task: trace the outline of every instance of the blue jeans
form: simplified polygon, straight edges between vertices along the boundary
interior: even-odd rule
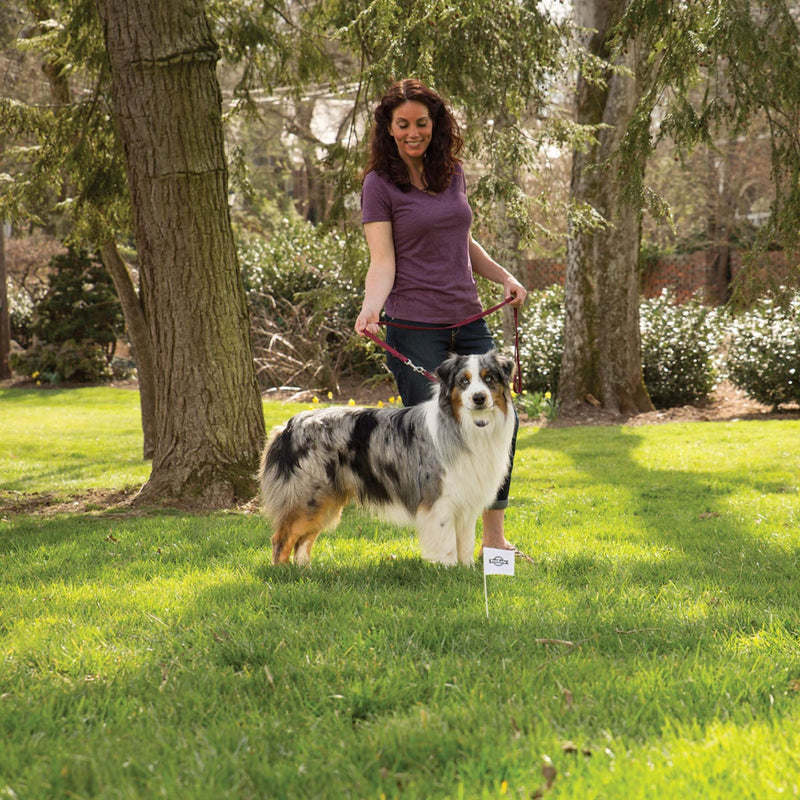
[[[417,365],[433,372],[449,354],[467,355],[482,354],[494,348],[494,342],[485,320],[481,319],[460,327],[429,330],[417,329],[413,330],[387,326],[386,342]],[[387,354],[387,364],[395,379],[404,406],[413,406],[430,398],[433,386],[430,380],[412,369],[391,354]],[[510,451],[511,463],[508,474],[491,509],[507,509],[518,425],[517,418]],[[415,326],[423,326],[427,324],[387,317],[386,321]]]

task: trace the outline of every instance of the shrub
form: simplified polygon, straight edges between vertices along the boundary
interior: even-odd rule
[[[542,395],[549,392],[554,397],[557,390],[564,344],[564,292],[562,287],[555,285],[545,290],[529,292],[526,302],[519,315],[520,335],[520,359],[524,389]]]
[[[51,382],[66,380],[92,383],[110,380],[113,376],[109,366],[118,338],[124,332],[124,321],[111,279],[100,262],[84,253],[70,248],[66,253],[54,256],[50,262],[52,271],[48,278],[48,289],[44,297],[35,304],[31,321],[25,317],[26,309],[22,306],[17,317],[17,334],[24,338],[33,336],[33,344],[27,339],[28,348],[11,359],[11,367],[23,375]]]
[[[29,294],[23,291],[11,289],[8,294],[10,327],[11,337],[23,349],[29,347],[32,342],[32,332],[34,303]]]
[[[353,334],[353,325],[362,305],[363,287],[355,277],[366,268],[366,255],[361,237],[355,242],[333,232],[323,230],[297,218],[284,219],[271,230],[268,238],[250,237],[239,243],[239,255],[252,322],[255,357],[259,379],[265,385],[277,386],[295,383],[315,383],[334,389],[345,374],[356,372],[375,372],[382,358]]]
[[[796,294],[786,305],[780,305],[772,299],[763,299],[752,309],[733,321],[726,363],[729,380],[754,400],[775,407],[794,401],[800,402],[800,294]]]
[[[89,342],[102,348],[108,359],[112,358],[117,340],[124,332],[124,320],[111,278],[101,263],[84,252],[70,248],[67,253],[54,256],[50,263],[53,269],[48,279],[48,289],[45,297],[36,304],[32,331],[43,344],[59,344],[69,342]]]
[[[646,387],[654,406],[664,408],[696,403],[707,399],[715,384],[716,376],[715,360],[719,339],[719,314],[695,300],[679,305],[670,290],[664,290],[658,297],[643,301],[640,306],[640,322],[643,376]]]
[[[58,383],[62,381],[72,381],[86,383],[95,383],[109,381],[113,377],[108,358],[100,345],[87,341],[78,343],[72,340],[60,343],[37,343],[23,352],[11,353],[10,360],[12,369],[39,382]]]
[[[716,373],[714,360],[719,338],[719,314],[695,301],[678,306],[672,295],[666,291],[660,297],[642,302],[640,307],[643,369],[645,384],[655,405],[661,407],[686,404],[705,399],[713,387]],[[524,388],[536,396],[556,395],[564,346],[564,292],[562,287],[554,286],[542,291],[531,291],[520,315],[521,340],[520,351]]]

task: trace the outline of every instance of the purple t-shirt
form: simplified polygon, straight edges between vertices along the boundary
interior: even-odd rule
[[[467,199],[463,172],[458,166],[449,186],[443,193],[431,194],[415,188],[403,192],[387,179],[372,171],[365,176],[361,198],[363,223],[390,221],[392,225],[396,268],[394,286],[385,303],[385,312],[391,317],[427,323],[453,324],[482,311],[469,256],[469,247],[472,212]]]

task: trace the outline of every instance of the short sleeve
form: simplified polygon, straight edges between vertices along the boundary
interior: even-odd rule
[[[362,216],[362,223],[385,221],[392,221],[392,207],[390,195],[385,181],[373,171],[365,176],[362,188],[361,198]]]

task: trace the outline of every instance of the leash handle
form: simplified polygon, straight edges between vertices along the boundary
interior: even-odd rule
[[[392,321],[384,320],[379,321],[378,324],[390,327],[394,327],[406,330],[423,330],[427,331],[442,330],[449,330],[465,326],[488,316],[512,302],[512,298],[508,298],[503,301],[480,313],[474,315],[460,322],[449,325],[433,325],[429,326],[419,325],[408,325]],[[516,321],[516,308],[515,310],[515,323]]]

